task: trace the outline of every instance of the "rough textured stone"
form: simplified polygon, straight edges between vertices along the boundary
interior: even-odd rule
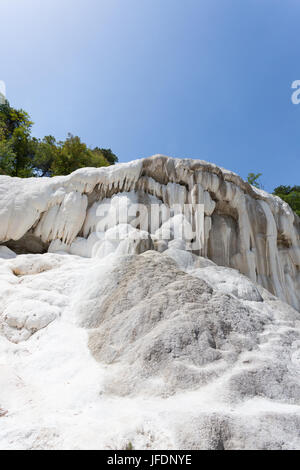
[[[236,175],[205,162],[156,157],[107,168],[80,170],[67,177],[23,180],[0,177],[0,369],[0,449],[126,449],[129,445],[136,449],[300,449],[300,314],[293,306],[299,309],[299,220],[282,201],[250,186]],[[189,251],[174,229],[187,223],[195,224],[197,214],[192,210],[188,216],[179,214],[162,218],[153,230],[140,228],[133,216],[126,222],[112,219],[111,214],[117,204],[131,207],[141,201],[147,208],[156,203],[164,210],[174,203],[204,204],[204,244],[201,250]],[[98,209],[105,204],[109,210],[100,230]],[[169,229],[171,238],[161,238]]]
[[[181,160],[158,155],[150,158],[100,169],[81,169],[66,177],[35,179],[20,179],[0,176],[0,242],[4,243],[22,240],[27,233],[28,235],[18,252],[25,252],[22,246],[30,247],[30,243],[24,243],[30,235],[38,252],[51,243],[63,242],[60,248],[76,254],[77,244],[76,237],[84,236],[87,244],[81,243],[80,255],[93,256],[93,231],[97,223],[96,212],[99,203],[121,193],[130,193],[136,202],[151,204],[151,196],[168,207],[171,203],[184,204],[204,204],[205,216],[205,242],[200,254],[208,257],[217,264],[236,269],[300,311],[300,220],[283,201],[251,186],[242,180],[238,175],[203,161],[195,160]],[[154,244],[160,252],[163,244],[154,240]],[[38,247],[37,239],[40,239],[40,247]],[[76,248],[72,247],[74,240]]]

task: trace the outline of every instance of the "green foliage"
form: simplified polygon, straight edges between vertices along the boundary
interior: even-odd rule
[[[26,112],[22,110],[17,110],[13,108],[7,102],[0,106],[0,174],[21,177],[66,175],[82,167],[98,167],[107,166],[115,164],[118,160],[117,156],[109,149],[102,149],[98,147],[91,149],[82,142],[78,136],[68,135],[65,141],[56,142],[56,139],[52,135],[46,136],[42,139],[33,138],[31,135],[31,129],[33,124]]]
[[[22,110],[17,110],[11,107],[7,101],[6,103],[0,106],[0,139],[8,139],[12,138],[16,129],[21,129],[25,132],[29,134],[33,123],[30,119],[28,114]]]
[[[69,174],[79,168],[86,166],[86,161],[87,149],[86,145],[81,142],[79,137],[75,137],[69,134],[65,142],[58,145],[57,150],[58,150],[55,158],[52,164],[51,169],[53,175],[65,175]]]
[[[33,148],[30,135],[32,124],[27,113],[22,110],[16,110],[7,103],[0,105],[0,147],[1,151],[0,156],[0,171],[11,176],[19,176],[24,177],[32,175],[31,164],[33,156]]]
[[[57,157],[58,149],[56,141],[53,136],[49,135],[50,136],[45,136],[42,140],[34,139],[35,151],[33,165],[38,176],[52,176],[52,167]]]
[[[103,149],[96,147],[92,150],[95,152],[98,152],[102,154],[105,159],[112,165],[118,162],[118,157],[110,150],[112,149]]]
[[[15,159],[15,155],[13,151],[11,143],[4,140],[0,140],[0,175],[11,175],[11,173],[14,163]]]
[[[100,150],[92,150],[87,147],[86,144],[82,143],[79,137],[68,134],[67,138],[64,142],[60,142],[56,148],[57,151],[52,163],[51,168],[52,175],[66,175],[80,168],[87,167],[94,167],[109,166],[109,162],[105,158]]]
[[[259,189],[263,189],[263,187],[260,181],[259,182],[261,175],[262,177],[262,173],[254,174],[256,173],[249,173],[247,179],[248,183],[254,186]]]
[[[288,203],[295,213],[299,216],[300,216],[300,186],[297,185],[293,187],[289,186],[279,186],[275,188],[273,194],[280,197],[283,200]]]

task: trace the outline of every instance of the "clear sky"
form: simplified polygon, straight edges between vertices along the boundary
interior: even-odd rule
[[[300,184],[300,106],[291,103],[291,83],[300,78],[300,0],[0,0],[0,80],[5,80],[8,99],[12,105],[27,110],[35,123],[32,133],[39,137],[51,134],[62,140],[68,132],[79,135],[89,146],[111,147],[122,162],[159,153],[172,156],[198,158],[213,162],[246,177],[249,171],[264,173],[262,178],[265,189],[270,191],[279,184]]]

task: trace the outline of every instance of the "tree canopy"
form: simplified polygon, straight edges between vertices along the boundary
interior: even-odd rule
[[[82,167],[99,167],[112,165],[116,163],[118,159],[111,149],[105,149],[98,147],[92,149],[82,142],[80,138],[69,133],[65,140],[57,142],[55,138],[50,135],[40,139],[31,136],[31,132],[33,123],[30,119],[29,115],[23,110],[17,110],[13,108],[7,102],[0,106],[0,174],[21,177],[32,177],[66,175]]]
[[[275,187],[273,194],[278,196],[283,200],[288,203],[295,213],[299,216],[300,216],[300,186],[297,185],[292,187],[290,186],[283,186],[283,185],[276,188]]]

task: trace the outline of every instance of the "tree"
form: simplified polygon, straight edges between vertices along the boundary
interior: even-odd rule
[[[292,187],[290,186],[286,186],[283,185],[276,187],[273,192],[273,194],[278,195],[287,195],[292,191]]]
[[[79,168],[86,166],[86,160],[87,148],[85,144],[81,142],[79,137],[68,134],[67,138],[64,142],[60,142],[58,151],[56,157],[53,162],[51,169],[54,176],[59,175],[65,175],[69,174]]]
[[[12,176],[16,176],[25,177],[32,176],[32,161],[34,148],[33,147],[30,135],[31,134],[32,120],[31,122],[29,116],[24,110],[17,110],[11,107],[7,101],[6,103],[0,106],[0,137],[1,147],[4,153],[0,155],[1,161],[4,157],[7,172]],[[9,160],[7,160],[7,152],[9,148]]]
[[[90,149],[81,141],[79,137],[68,134],[67,140],[63,141],[57,142],[53,136],[47,136],[42,140],[34,139],[35,143],[35,150],[34,163],[35,171],[37,176],[49,176],[66,175],[82,167],[96,167],[109,166],[109,162],[105,157],[102,150],[96,147],[94,150]]]
[[[101,153],[105,159],[109,162],[109,164],[113,165],[118,162],[118,157],[113,153],[111,149],[103,149],[96,147],[92,150],[95,152]]]
[[[33,123],[30,119],[28,114],[23,110],[17,110],[13,108],[9,105],[8,101],[4,104],[0,105],[0,139],[8,140],[8,139],[12,138],[13,134],[16,129],[21,128],[29,133],[33,124]]]
[[[96,148],[92,150],[90,148],[88,151],[89,156],[88,157],[88,161],[89,165],[87,166],[96,167],[109,166],[114,164],[106,158],[103,152],[103,149],[98,149]]]
[[[56,140],[53,136],[49,135],[50,136],[45,136],[42,140],[34,139],[35,151],[33,165],[35,169],[36,176],[52,176],[53,172],[52,168],[57,157],[59,150],[57,145]]]
[[[0,140],[0,175],[11,175],[13,172],[15,157],[15,155],[12,149],[12,147],[10,143],[4,140]]]
[[[52,135],[46,136],[42,139],[38,139],[31,136],[32,122],[26,112],[22,110],[17,110],[13,108],[7,102],[0,106],[0,174],[4,174],[12,176],[25,177],[35,176],[36,177],[45,176],[66,175],[82,167],[99,167],[114,164],[118,161],[117,156],[109,149],[102,149],[98,147],[91,149],[81,141],[79,137],[69,133],[65,141],[56,142],[56,139]]]
[[[274,189],[273,194],[279,197],[287,203],[288,203],[295,213],[299,216],[300,216],[300,186],[298,186],[297,185],[293,187],[289,186],[279,186]]]
[[[262,173],[254,174],[256,173],[249,173],[247,179],[248,183],[255,187],[259,189],[263,189],[263,187],[260,181],[259,182],[261,175],[262,177]]]
[[[13,164],[13,176],[22,177],[29,177],[34,176],[33,161],[35,153],[35,147],[34,143],[30,137],[30,135],[25,129],[21,128],[16,128],[11,139],[11,143],[13,151],[15,156]]]
[[[55,155],[51,168],[52,175],[66,175],[80,168],[87,167],[96,167],[109,166],[109,163],[104,156],[101,150],[97,148],[93,150],[89,149],[86,144],[82,143],[79,137],[68,134],[66,141],[58,143],[58,150]]]

